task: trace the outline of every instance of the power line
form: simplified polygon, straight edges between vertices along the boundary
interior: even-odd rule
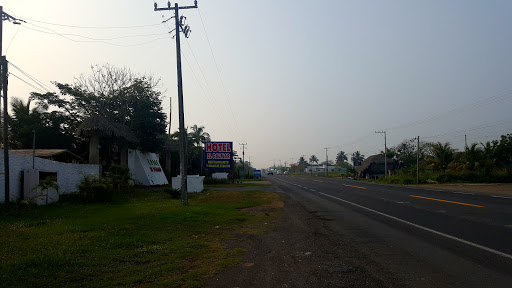
[[[491,103],[496,102],[512,97],[512,90],[507,90],[498,94],[475,102],[444,112],[422,119],[388,128],[385,130],[393,130],[413,126],[425,123],[445,117],[454,116],[454,114],[474,109],[491,104]]]
[[[31,19],[23,17],[18,18],[33,22],[56,26],[73,28],[86,29],[131,29],[136,28],[153,27],[159,25],[160,25],[160,23],[148,24],[139,25],[127,26],[84,26],[74,25],[55,23]]]
[[[25,26],[23,27],[25,28],[34,31],[46,34],[55,35],[57,35],[65,39],[73,42],[82,43],[101,43],[118,47],[131,47],[145,45],[159,40],[166,39],[168,38],[166,37],[162,37],[158,38],[148,41],[140,43],[132,44],[118,44],[109,42],[102,40],[78,40],[68,37],[64,34],[59,33],[53,30],[49,29],[52,32],[49,32],[29,27]],[[44,28],[42,29],[46,29],[48,28]],[[83,36],[81,37],[85,37],[87,36]]]
[[[37,90],[42,93],[47,92],[43,90],[42,90],[39,88],[30,83],[29,83],[23,79],[16,75],[11,72],[9,72],[9,75],[11,75],[18,79],[27,85],[31,87],[36,90]]]
[[[224,94],[226,97],[229,109],[233,119],[236,127],[239,132],[240,130],[238,126],[238,121],[236,121],[232,108],[230,98],[226,88],[217,63],[215,55],[214,55],[210,40],[209,39],[207,31],[204,23],[200,9],[197,9],[202,25],[207,41],[216,69],[219,79],[223,88]]]
[[[44,83],[28,73],[11,62],[9,62],[9,65],[16,69],[31,80],[39,86],[45,90],[49,92],[56,92],[55,90],[45,85]]]

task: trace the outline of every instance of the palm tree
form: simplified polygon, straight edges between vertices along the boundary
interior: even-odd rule
[[[433,144],[432,145],[432,150],[433,156],[430,156],[429,162],[431,163],[434,169],[441,170],[445,173],[449,164],[453,161],[454,157],[454,150],[451,146],[449,142],[444,143],[438,142]]]
[[[199,126],[195,125],[191,127],[192,132],[189,133],[189,137],[191,140],[194,145],[199,146],[202,144],[200,143],[209,142],[211,141],[210,134],[204,131],[205,126]]]
[[[354,167],[358,165],[355,164],[362,162],[364,159],[364,155],[361,154],[360,151],[357,151],[352,154],[351,159],[353,163]]]
[[[482,163],[484,170],[485,175],[489,175],[491,173],[492,169],[496,167],[496,154],[497,142],[493,141],[493,142],[488,141],[484,144],[480,143],[483,147],[482,152]]]
[[[481,160],[483,154],[483,150],[478,147],[477,148],[478,143],[473,143],[470,147],[466,147],[463,156],[463,160],[467,163],[463,166],[465,170],[473,171],[478,164]]]
[[[312,163],[316,163],[318,166],[319,159],[316,157],[318,156],[312,155],[311,156],[309,159],[310,162]]]
[[[336,157],[336,163],[339,164],[344,162],[348,160],[346,153],[344,151],[340,151],[340,153],[339,151]]]

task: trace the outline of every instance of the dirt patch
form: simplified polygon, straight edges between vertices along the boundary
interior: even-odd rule
[[[402,287],[399,280],[394,278],[381,267],[371,261],[348,240],[335,233],[328,228],[325,220],[309,212],[300,203],[285,196],[283,212],[271,229],[265,234],[242,234],[237,236],[236,240],[230,240],[227,244],[230,249],[243,249],[247,252],[242,262],[235,266],[222,270],[207,281],[205,287],[327,287],[390,287],[384,283],[394,283],[391,287]],[[278,207],[264,206],[263,207],[242,209],[248,213],[267,213],[274,210]]]

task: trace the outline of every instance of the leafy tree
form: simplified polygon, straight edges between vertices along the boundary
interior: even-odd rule
[[[340,164],[348,160],[346,153],[344,151],[340,151],[340,153],[339,151],[336,157],[336,163],[339,164]]]
[[[40,107],[30,109],[31,103],[30,99],[25,103],[21,99],[13,98],[11,102],[12,112],[12,116],[9,122],[11,129],[12,147],[17,148],[28,149],[33,147],[33,132],[36,131],[36,148],[54,148],[71,149],[73,146],[73,135],[69,128],[71,124],[70,119],[57,111],[48,112]]]
[[[358,166],[359,163],[363,162],[365,157],[359,152],[361,151],[357,151],[353,153],[352,152],[351,160],[354,166]]]
[[[495,149],[495,153],[496,161],[501,164],[504,165],[509,165],[512,161],[512,134],[508,134],[506,135],[502,135],[499,141],[496,140],[492,143],[496,145]]]
[[[72,118],[77,124],[94,115],[99,115],[113,122],[124,124],[129,127],[140,141],[140,150],[155,152],[164,145],[164,139],[158,135],[165,134],[166,116],[162,111],[161,104],[161,93],[156,89],[158,82],[151,77],[138,75],[125,68],[117,68],[108,64],[104,65],[91,67],[92,72],[90,76],[81,75],[73,85],[54,82],[60,91],[60,95],[53,93],[40,94],[32,92],[32,97],[38,101],[38,105],[44,109],[54,106],[60,109],[68,117]]]

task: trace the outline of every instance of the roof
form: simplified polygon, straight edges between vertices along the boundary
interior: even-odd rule
[[[383,164],[384,162],[384,155],[382,154],[378,154],[370,156],[362,162],[361,166],[357,167],[356,166],[356,171],[359,172],[361,172],[368,168],[372,163],[379,164]],[[395,160],[388,158],[387,161],[388,164],[393,164]]]
[[[94,115],[84,120],[77,130],[77,134],[80,135],[91,136],[91,134],[98,133],[110,137],[114,136],[125,140],[132,143],[137,143],[139,142],[129,127],[125,125],[113,122],[105,118],[98,115]]]
[[[66,154],[72,158],[78,159],[79,160],[83,160],[83,158],[77,155],[66,149],[35,149],[35,155],[36,157],[45,158],[52,158],[61,155]],[[34,150],[32,149],[11,149],[8,151],[15,153],[22,154],[28,156],[33,156]]]

